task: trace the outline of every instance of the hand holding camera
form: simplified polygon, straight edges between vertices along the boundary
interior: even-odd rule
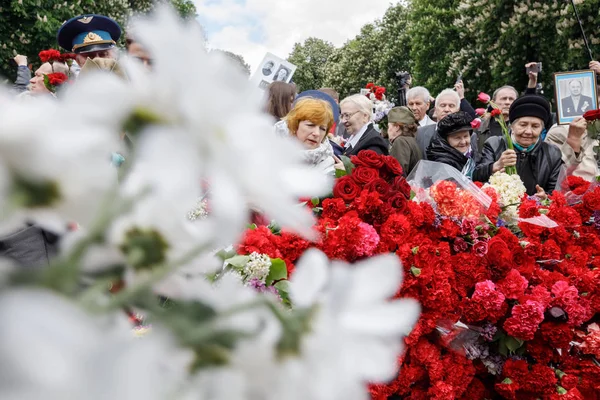
[[[526,72],[529,78],[528,87],[529,88],[536,88],[537,84],[538,74],[542,72],[542,63],[540,62],[532,62],[525,65],[526,69]]]

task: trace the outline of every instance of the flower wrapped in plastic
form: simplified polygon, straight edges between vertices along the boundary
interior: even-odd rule
[[[498,195],[498,201],[503,210],[500,217],[509,224],[516,223],[518,216],[518,208],[524,195],[526,194],[526,189],[518,174],[510,175],[504,172],[500,171],[492,175],[484,188],[490,187],[494,189]]]
[[[415,195],[414,200],[431,204],[440,215],[451,217],[479,217],[491,206],[492,199],[461,173],[447,164],[422,160],[411,173],[407,179]]]

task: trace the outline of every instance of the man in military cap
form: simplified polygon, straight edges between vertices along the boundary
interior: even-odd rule
[[[72,18],[63,24],[58,32],[57,39],[60,46],[67,50],[76,54],[76,61],[82,68],[88,59],[101,58],[116,58],[115,50],[117,42],[121,35],[121,29],[118,23],[112,19],[105,16],[93,14],[87,14]]]

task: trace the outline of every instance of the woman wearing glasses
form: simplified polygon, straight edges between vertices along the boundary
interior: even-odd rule
[[[350,135],[345,145],[344,154],[347,156],[356,155],[363,150],[372,150],[379,154],[388,155],[388,143],[380,135],[371,122],[372,116],[373,103],[365,96],[357,94],[347,97],[340,103],[341,111],[341,115],[340,122],[344,124],[346,130]]]

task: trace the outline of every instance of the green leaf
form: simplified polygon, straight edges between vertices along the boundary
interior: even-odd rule
[[[280,235],[281,233],[281,227],[274,221],[272,221],[268,226],[268,227],[274,235]]]
[[[317,197],[311,199],[311,202],[314,207],[318,206],[320,203],[320,199]]]
[[[411,189],[410,196],[410,200],[412,201],[416,196],[416,192],[412,190]]]
[[[557,370],[556,368],[555,373],[557,377],[557,378],[562,379],[566,374],[562,371],[558,369]]]
[[[503,380],[502,383],[503,384],[511,384],[514,382],[509,378],[507,378]]]
[[[420,276],[422,270],[419,268],[413,266],[412,268],[411,266],[411,273],[416,277]]]
[[[247,227],[247,229],[254,230],[255,230],[259,227],[256,224],[252,223],[253,224],[248,224]]]
[[[568,391],[564,388],[560,386],[557,386],[557,392],[559,395],[563,395],[568,393]]]
[[[349,157],[343,155],[340,157],[343,163],[347,175],[350,175],[355,167],[353,163],[351,162]]]
[[[524,341],[521,340],[513,337],[512,336],[508,336],[505,341],[505,344],[508,350],[513,353],[523,346],[524,342]]]
[[[55,93],[56,90],[54,86],[50,83],[48,75],[44,74],[44,85],[47,89],[49,91],[53,93]]]
[[[241,255],[237,255],[235,256],[225,260],[225,263],[237,268],[243,268],[249,261],[249,256]]]
[[[234,249],[228,250],[222,249],[216,253],[216,256],[222,260],[223,261],[224,261],[237,255],[236,251]]]
[[[335,172],[335,176],[336,178],[340,178],[347,175],[347,173],[345,169],[344,170],[340,169],[336,169]]]
[[[412,247],[412,251],[413,255],[416,255],[418,253],[419,247],[417,246],[413,248]]]
[[[270,268],[269,274],[266,279],[266,285],[269,286],[273,284],[273,282],[278,281],[283,279],[287,279],[287,268],[285,263],[282,259],[276,258],[278,259],[271,259],[272,264]]]

